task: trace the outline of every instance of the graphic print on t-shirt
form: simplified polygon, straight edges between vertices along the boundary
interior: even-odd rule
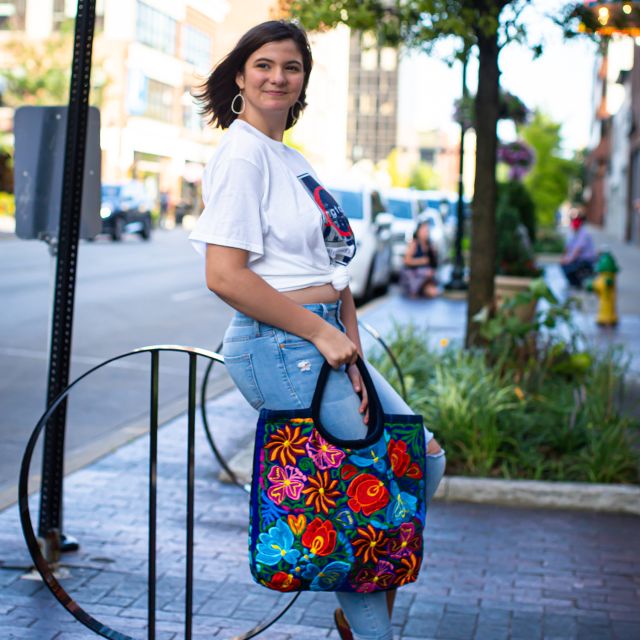
[[[308,173],[305,173],[297,176],[321,211],[323,215],[323,235],[326,248],[332,263],[347,265],[355,254],[356,246],[354,236],[345,213],[340,205],[331,194]]]

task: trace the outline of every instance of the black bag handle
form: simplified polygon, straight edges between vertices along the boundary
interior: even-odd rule
[[[355,363],[361,375],[364,386],[367,392],[369,412],[368,434],[364,439],[346,440],[335,437],[324,428],[320,421],[320,407],[329,374],[333,368],[325,359],[319,374],[311,406],[311,414],[315,425],[325,439],[332,444],[352,448],[365,447],[378,441],[383,434],[384,427],[383,412],[378,395],[370,375],[362,358],[358,356]]]

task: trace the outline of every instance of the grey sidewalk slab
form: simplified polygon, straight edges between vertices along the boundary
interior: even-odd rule
[[[427,566],[418,583],[399,591],[395,635],[402,640],[520,638],[615,638],[629,640],[640,637],[640,517],[434,502],[428,518]],[[78,602],[102,622],[142,640],[146,635],[146,556],[147,439],[142,437],[66,479],[65,530],[81,539],[81,551],[63,558],[68,575],[61,582]],[[290,596],[268,591],[252,583],[246,558],[248,499],[238,488],[217,481],[218,471],[199,424],[196,441],[196,513],[194,638],[233,638],[285,605]],[[180,417],[160,431],[158,538],[158,638],[172,640],[183,637],[186,477],[186,420]],[[58,605],[41,582],[25,579],[29,560],[20,531],[16,506],[0,513],[0,637],[39,640],[95,638]],[[273,640],[337,638],[332,622],[334,595],[305,593],[281,621],[261,636]],[[229,454],[240,440],[249,440],[254,427],[255,412],[230,392],[209,404],[212,427],[222,450]]]

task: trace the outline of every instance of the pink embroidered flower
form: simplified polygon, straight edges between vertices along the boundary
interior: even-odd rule
[[[422,538],[415,533],[415,527],[413,523],[403,523],[398,530],[392,530],[388,532],[389,540],[389,553],[392,558],[399,558],[409,556],[420,549],[422,545]]]
[[[365,568],[360,571],[356,578],[357,588],[357,592],[368,593],[383,589],[388,589],[391,585],[396,577],[394,567],[390,562],[381,559],[374,568]]]
[[[329,443],[314,429],[311,434],[305,446],[307,453],[318,469],[322,470],[339,467],[345,456],[344,452]]]
[[[291,498],[293,500],[298,500],[307,478],[300,470],[290,465],[286,465],[284,468],[274,464],[267,477],[271,484],[267,491],[267,495],[274,502],[279,505],[284,501],[285,497]]]

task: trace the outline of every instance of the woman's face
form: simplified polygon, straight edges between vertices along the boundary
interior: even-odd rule
[[[299,98],[305,79],[302,56],[295,42],[289,39],[267,43],[252,53],[246,62],[243,70],[236,75],[236,82],[245,99],[245,109],[243,117],[249,121],[255,116],[271,118],[279,112],[286,119],[289,110]]]
[[[429,238],[429,228],[427,223],[423,223],[418,227],[417,234],[417,238],[422,242],[427,242]]]

